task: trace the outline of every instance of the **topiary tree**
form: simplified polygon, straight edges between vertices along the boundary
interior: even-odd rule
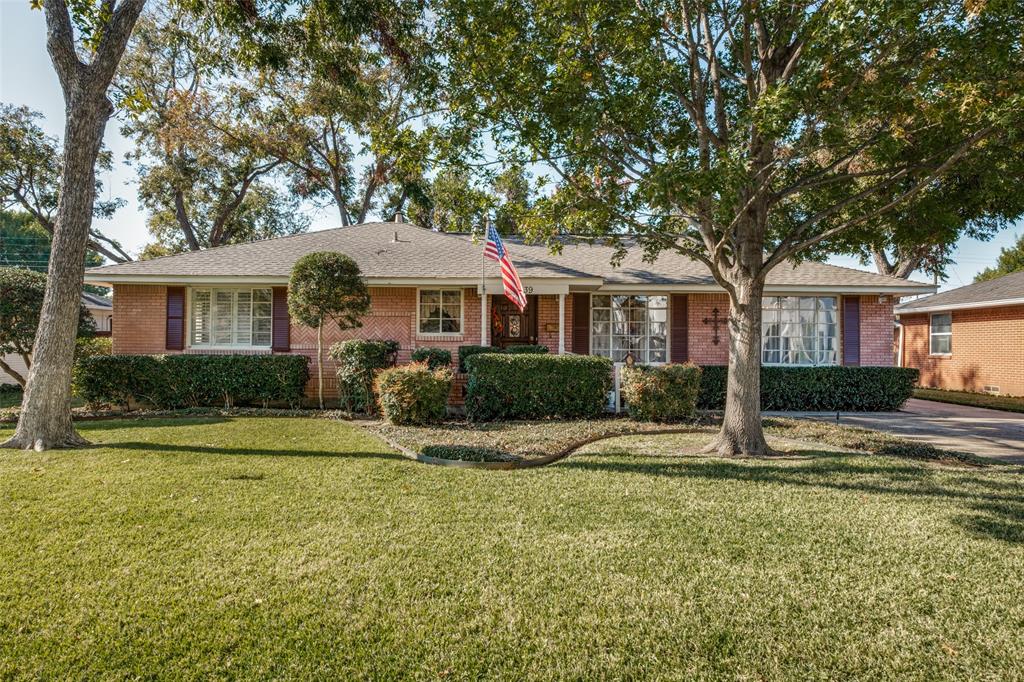
[[[22,268],[0,268],[0,368],[24,388],[27,379],[5,362],[3,357],[9,354],[17,354],[22,358],[27,368],[31,368],[31,355],[46,288],[46,274]],[[91,316],[86,308],[80,304],[78,336],[91,336],[95,328]]]
[[[360,318],[370,310],[370,296],[358,266],[350,257],[338,252],[315,252],[300,258],[294,265],[289,283],[288,300],[289,314],[300,323],[317,329],[317,370],[319,407],[323,410],[323,324],[329,320],[334,320],[342,330],[361,327]]]

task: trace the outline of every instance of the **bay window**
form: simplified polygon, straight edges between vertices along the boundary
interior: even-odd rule
[[[191,290],[190,329],[191,347],[232,347],[270,347],[272,334],[272,290],[268,288],[247,289],[225,288],[199,288]]]
[[[611,358],[615,362],[624,362],[630,352],[638,364],[667,362],[668,296],[592,294],[591,299],[591,354]]]
[[[418,307],[419,311],[418,322],[418,329],[420,334],[461,334],[463,312],[462,307],[462,289],[420,289],[418,296]]]
[[[802,365],[806,366],[838,364],[838,306],[836,297],[778,296],[765,296],[762,305],[762,363],[772,365]]]

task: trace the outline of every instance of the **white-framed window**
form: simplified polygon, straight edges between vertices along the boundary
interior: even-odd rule
[[[635,361],[642,364],[667,362],[668,314],[668,297],[663,295],[635,295],[591,294],[591,354],[610,358],[615,362],[625,362],[627,354],[632,353]]]
[[[836,297],[778,296],[765,296],[762,305],[762,364],[775,365],[798,365],[809,366],[838,364],[838,305]]]
[[[951,313],[935,313],[930,316],[929,345],[931,355],[951,355],[952,324],[952,317]]]
[[[419,334],[426,335],[439,334],[461,334],[463,326],[463,291],[459,289],[419,289],[418,294],[418,318],[417,327]]]
[[[273,305],[272,288],[241,289],[237,288],[192,288],[190,302],[190,345],[194,347],[270,347],[272,339],[272,321]]]

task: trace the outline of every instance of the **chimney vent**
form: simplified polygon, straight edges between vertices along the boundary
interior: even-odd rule
[[[394,220],[393,222],[401,224],[406,222],[405,221],[404,214],[400,211],[399,211],[395,213]]]

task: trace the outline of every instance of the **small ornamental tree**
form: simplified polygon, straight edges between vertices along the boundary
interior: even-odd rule
[[[0,368],[24,388],[28,377],[23,376],[4,361],[4,355],[17,354],[23,359],[26,368],[31,368],[31,354],[45,294],[46,282],[45,274],[21,268],[0,268]],[[78,336],[87,336],[93,333],[94,325],[90,314],[84,306],[80,306]]]
[[[360,320],[370,310],[370,296],[358,266],[350,257],[338,252],[317,252],[306,255],[298,260],[292,270],[288,294],[289,314],[300,323],[317,329],[317,374],[319,407],[323,409],[323,325],[330,320],[335,321],[341,330],[357,328],[362,324]]]

